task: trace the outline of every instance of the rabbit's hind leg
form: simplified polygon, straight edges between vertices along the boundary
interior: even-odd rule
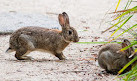
[[[33,51],[35,49],[34,42],[32,42],[32,38],[27,35],[22,34],[19,36],[19,40],[22,46],[23,46],[29,50]]]
[[[35,49],[35,48],[32,42],[31,43],[31,38],[27,35],[21,34],[18,39],[19,44],[18,42],[18,49],[17,47],[15,57],[19,60],[31,60],[32,58],[28,56],[25,55],[27,55],[32,51]]]
[[[29,52],[30,54],[30,52],[23,48],[21,48],[17,50],[15,56],[18,60],[32,60],[32,58],[28,56],[26,56]]]
[[[98,58],[98,63],[100,66],[102,68],[106,70],[108,70],[107,65],[107,63],[106,56],[107,58],[106,53],[103,52],[103,54],[102,52]]]
[[[62,52],[60,53],[56,53],[55,56],[59,58],[61,60],[65,60],[66,59]]]

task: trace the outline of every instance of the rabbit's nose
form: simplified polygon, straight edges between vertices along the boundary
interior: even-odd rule
[[[79,40],[79,38],[78,38],[73,42],[78,42]]]

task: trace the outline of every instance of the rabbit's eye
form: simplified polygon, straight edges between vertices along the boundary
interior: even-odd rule
[[[71,35],[72,33],[72,31],[68,31],[68,34]]]

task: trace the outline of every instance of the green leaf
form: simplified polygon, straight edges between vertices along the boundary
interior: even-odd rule
[[[137,27],[137,24],[134,25],[128,29],[124,31],[120,34],[116,36],[113,40],[114,40],[123,34],[127,32],[132,29],[132,28]]]
[[[124,9],[124,10],[128,8],[132,1],[133,0],[128,0],[128,1]]]
[[[128,20],[124,20],[126,21],[122,23],[119,28],[118,27],[116,31],[113,32],[115,33],[111,33],[113,34],[109,37],[111,37],[123,26],[133,15],[130,16],[126,19]]]
[[[101,33],[103,33],[107,31],[116,26],[120,23],[127,19],[127,17],[122,20],[118,22],[112,26],[106,29],[106,30]]]
[[[130,75],[131,77],[133,75],[136,70],[137,72],[137,65],[130,71],[132,72],[128,74],[126,78],[126,81],[131,81],[130,79]],[[137,59],[136,58],[136,60],[137,60]]]
[[[117,9],[121,1],[122,0],[119,0],[117,5],[115,11],[117,11]]]
[[[134,41],[132,44],[125,47],[120,50],[121,51],[127,50],[129,48],[136,44],[137,44],[137,41]]]
[[[77,42],[77,44],[101,44],[114,43],[122,43],[120,42]]]
[[[130,10],[129,10],[125,12],[121,14],[121,15],[114,19],[115,20],[116,20],[123,17],[125,15],[131,12]]]
[[[118,74],[122,73],[125,69],[135,61],[137,60],[137,56],[134,58],[121,69],[118,73]]]
[[[135,52],[136,54],[137,50],[136,48],[134,52]]]
[[[128,14],[133,11],[137,11],[137,6],[136,6],[132,8],[127,10],[119,16],[113,20],[116,20],[120,18],[121,18],[127,14]]]
[[[130,73],[132,72],[130,71],[128,72],[127,72],[123,74],[118,76],[120,78],[126,76]]]

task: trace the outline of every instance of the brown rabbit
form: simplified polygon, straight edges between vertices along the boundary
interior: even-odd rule
[[[121,44],[107,44],[106,46],[102,47],[100,51],[99,50],[98,58],[98,62],[101,68],[105,69],[108,73],[117,74],[119,70],[123,68],[123,66],[124,66],[132,59],[134,58],[132,57],[133,58],[129,58],[129,57],[134,51],[132,47],[131,47],[124,51],[123,52],[119,50],[131,44],[126,38]],[[126,71],[130,70],[130,67],[126,70]]]
[[[69,19],[68,15],[64,12],[61,14],[59,14],[58,18],[59,22],[62,27],[62,31],[61,31],[54,29],[48,29],[40,27],[26,27],[19,29],[12,34],[9,41],[10,44],[8,50],[7,48],[7,52],[10,51],[8,52],[12,51],[16,51],[15,57],[19,60],[31,60],[31,57],[25,56],[32,51],[38,50],[39,51],[43,51],[51,53],[57,57],[61,60],[65,59],[65,56],[64,56],[62,51],[67,47],[65,46],[68,46],[70,42],[78,42],[79,40],[79,38],[76,30],[72,27],[70,27],[69,20]]]

